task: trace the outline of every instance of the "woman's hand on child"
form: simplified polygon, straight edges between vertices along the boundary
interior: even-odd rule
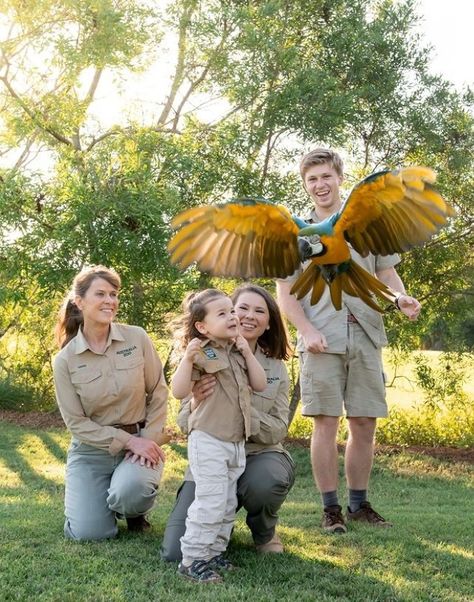
[[[203,374],[203,376],[197,381],[195,383],[192,390],[193,398],[196,403],[195,406],[196,407],[204,400],[208,398],[214,391],[216,382],[216,377],[211,374]]]
[[[192,392],[193,398],[192,396],[190,407],[191,413],[206,399],[214,392],[216,381],[216,377],[211,374],[205,374],[197,381],[196,381],[193,387]]]

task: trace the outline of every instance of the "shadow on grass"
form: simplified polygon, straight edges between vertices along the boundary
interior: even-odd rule
[[[58,484],[56,480],[38,472],[27,458],[28,453],[30,457],[34,458],[36,451],[34,447],[37,439],[45,447],[40,453],[46,452],[50,454],[61,464],[65,464],[66,454],[64,450],[47,432],[27,429],[9,425],[7,429],[2,428],[2,424],[0,422],[0,458],[9,471],[16,474],[22,484],[33,488],[58,489]],[[27,453],[23,448],[31,448]]]
[[[319,528],[321,504],[313,482],[308,450],[291,450],[297,465],[296,483],[281,510],[278,530],[287,550],[284,555],[260,556],[255,553],[243,510],[239,512],[235,532],[229,547],[229,556],[241,569],[225,577],[225,583],[209,590],[186,582],[176,574],[176,565],[160,561],[159,548],[165,525],[181,480],[186,454],[185,446],[172,443],[167,474],[160,491],[157,505],[151,514],[152,531],[144,535],[129,534],[121,522],[119,539],[106,542],[72,543],[63,540],[63,484],[38,473],[26,455],[40,453],[35,447],[43,448],[46,461],[49,455],[58,470],[65,463],[66,454],[53,433],[0,425],[0,462],[18,476],[19,485],[0,487],[3,505],[0,532],[3,550],[0,560],[0,572],[5,575],[0,584],[0,599],[15,599],[20,587],[24,599],[39,598],[54,600],[143,601],[168,599],[193,601],[220,599],[239,601],[253,599],[262,602],[278,600],[307,601],[396,602],[422,600],[467,600],[472,593],[469,578],[473,556],[470,535],[471,490],[469,474],[435,460],[410,456],[377,457],[373,473],[370,494],[377,508],[396,524],[390,530],[350,524],[349,534],[340,537],[323,534]],[[341,479],[341,500],[346,498]]]

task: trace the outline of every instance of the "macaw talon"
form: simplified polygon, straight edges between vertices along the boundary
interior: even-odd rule
[[[324,245],[322,244],[318,235],[315,235],[307,237],[298,237],[298,247],[300,256],[302,261],[306,261],[310,259],[315,256],[318,256],[322,254],[324,250]]]

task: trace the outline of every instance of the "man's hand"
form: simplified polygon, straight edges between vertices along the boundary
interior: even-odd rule
[[[314,328],[311,328],[302,333],[303,341],[307,351],[314,353],[320,353],[325,351],[328,347],[327,343],[326,338],[323,333]]]
[[[402,294],[398,296],[396,304],[399,310],[404,314],[412,321],[416,320],[421,310],[421,305],[418,300],[405,294]]]

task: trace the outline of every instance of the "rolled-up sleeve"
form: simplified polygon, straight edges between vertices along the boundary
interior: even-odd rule
[[[192,396],[189,396],[180,401],[180,409],[177,418],[177,423],[179,427],[183,434],[188,434],[188,423],[189,417],[191,413],[191,406]]]

